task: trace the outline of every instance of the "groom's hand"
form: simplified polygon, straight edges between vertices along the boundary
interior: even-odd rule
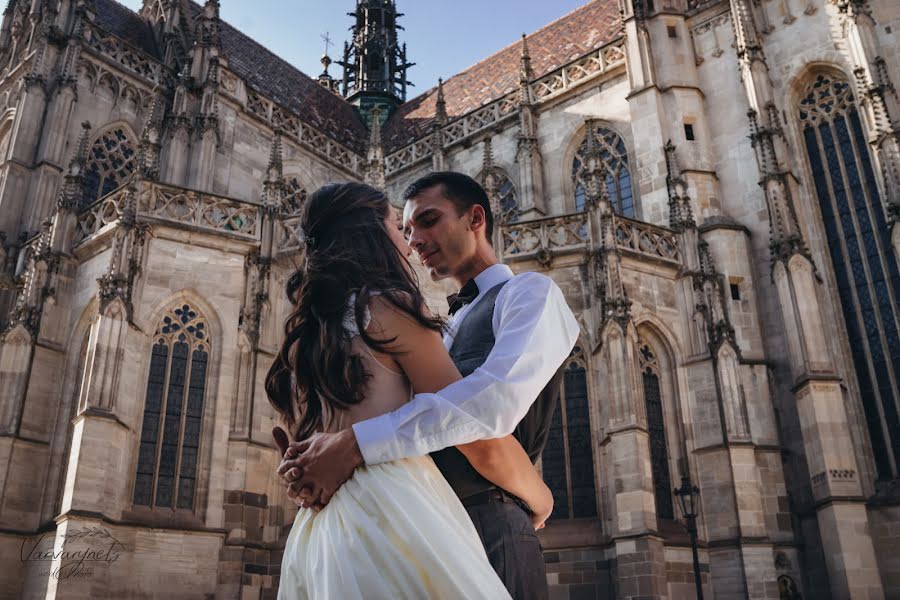
[[[321,509],[322,505],[308,497],[308,491],[300,489],[299,485],[295,481],[299,476],[300,472],[294,462],[299,456],[299,442],[290,442],[286,433],[281,427],[275,427],[272,432],[274,440],[282,458],[276,473],[282,479],[289,497],[294,504],[302,508],[310,507],[317,511]]]
[[[284,460],[278,471],[302,497],[307,505],[316,500],[322,505],[326,505],[337,490],[350,478],[357,467],[363,465],[364,461],[352,429],[348,429],[337,433],[327,433],[317,434],[306,440],[297,444],[291,444],[287,452],[296,451],[301,454],[298,459]]]

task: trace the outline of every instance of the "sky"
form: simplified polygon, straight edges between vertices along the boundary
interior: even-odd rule
[[[584,4],[589,0],[398,0],[398,9],[406,15],[399,20],[405,31],[399,32],[401,43],[406,41],[408,60],[417,64],[409,70],[408,77],[415,86],[407,94],[413,97],[437,84],[438,77],[449,78],[519,39],[522,33],[530,33]],[[340,60],[344,41],[348,40],[352,18],[345,14],[355,9],[355,0],[221,0],[220,17],[313,78],[322,71],[320,59],[326,47],[321,36],[328,33],[332,41],[330,55],[333,60]],[[133,10],[139,10],[143,0],[118,0]],[[330,72],[336,79],[341,76],[340,66],[332,65]]]

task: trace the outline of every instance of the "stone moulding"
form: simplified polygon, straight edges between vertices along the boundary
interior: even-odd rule
[[[501,226],[500,234],[501,244],[501,260],[511,262],[532,259],[541,261],[553,254],[564,254],[582,252],[590,247],[590,231],[587,212],[514,223]]]
[[[360,155],[321,132],[278,104],[248,86],[247,93],[246,111],[267,123],[275,129],[279,129],[297,141],[304,147],[322,156],[338,166],[362,178],[362,168],[366,161],[365,157]],[[232,96],[239,103],[239,99]]]
[[[140,182],[137,191],[137,216],[178,226],[212,232],[230,234],[249,241],[259,241],[261,237],[261,207],[257,204],[152,182]],[[75,245],[84,243],[98,234],[108,225],[117,221],[121,216],[129,184],[125,184],[102,198],[82,211],[78,218],[75,239]]]
[[[529,83],[532,95],[538,105],[549,101],[620,66],[625,64],[624,38],[619,38]],[[444,148],[457,144],[518,114],[520,90],[516,89],[493,101],[454,119],[441,129],[442,140]],[[432,133],[428,132],[421,138],[388,155],[385,159],[386,174],[390,175],[430,158],[434,149],[431,142]]]
[[[31,69],[31,65],[35,53],[33,51],[29,56],[10,70],[2,73],[2,78],[0,78],[0,93],[14,90],[24,79]]]
[[[620,216],[615,214],[614,221],[614,233],[617,247],[624,252],[636,254],[674,264],[681,264],[681,258],[675,231],[661,226],[643,222]]]
[[[361,176],[361,169],[365,158],[316,129],[288,110],[251,88],[247,85],[246,111],[268,123],[275,129],[281,128],[303,146],[349,172]],[[174,85],[175,77],[169,68],[126,42],[94,25],[87,25],[84,34],[84,47],[104,62],[110,62],[137,76],[154,84],[169,88]],[[222,91],[243,106],[242,102],[227,87]],[[229,70],[226,77],[237,78]]]
[[[575,253],[582,253],[598,246],[599,241],[590,239],[589,213],[585,212],[500,225],[501,260],[512,262],[534,259],[547,263],[553,256]],[[622,253],[674,266],[680,266],[682,262],[676,232],[668,228],[614,215],[613,228],[616,247]]]
[[[168,87],[174,83],[174,76],[167,67],[153,58],[115,36],[94,25],[86,25],[84,32],[84,47],[119,66],[127,69],[140,77],[156,84]]]

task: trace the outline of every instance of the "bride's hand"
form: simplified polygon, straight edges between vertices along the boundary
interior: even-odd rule
[[[539,498],[534,502],[528,503],[531,510],[531,516],[532,522],[536,531],[542,529],[552,512],[554,504],[552,494],[549,488],[545,484]]]

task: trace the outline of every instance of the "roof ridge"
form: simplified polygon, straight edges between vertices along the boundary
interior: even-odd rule
[[[463,75],[478,66],[494,58],[504,52],[512,48],[521,44],[522,38],[520,37],[514,41],[504,46],[488,56],[457,72],[444,80],[445,84],[449,81],[458,76]],[[532,37],[566,19],[596,2],[600,2],[604,0],[589,0],[576,8],[553,20],[530,33],[525,34],[526,40],[530,40]],[[435,85],[416,97],[417,98],[427,94],[438,87]]]
[[[534,82],[620,37],[621,15],[616,0],[591,0],[526,35],[524,39],[528,43],[534,72],[530,81]],[[521,64],[520,50],[521,39],[503,47],[485,58],[444,80],[444,87],[448,112],[454,120],[497,100],[521,85],[519,71]],[[389,153],[418,139],[427,132],[434,117],[436,87],[431,87],[400,106],[383,126],[385,149]]]
[[[341,96],[323,87],[316,79],[228,21],[220,18],[222,53],[228,60],[227,68],[246,83],[247,90],[265,97],[290,114],[297,117],[306,125],[356,154],[364,153],[367,128],[356,109]],[[119,16],[109,21],[113,28],[109,32],[119,37],[140,25],[143,34],[153,37],[149,22],[119,0],[95,0],[108,8],[102,13]],[[190,27],[204,8],[195,0],[180,0],[184,13],[185,27]],[[136,43],[130,38],[121,38],[132,44]],[[161,61],[161,56],[154,56],[155,60]]]
[[[311,81],[316,82],[316,79],[307,74],[292,63],[255,38],[245,32],[224,19],[219,19],[221,25],[226,26],[266,52],[273,57],[283,63],[291,69]],[[189,0],[190,3],[202,11],[202,6],[195,0]],[[194,14],[192,18],[197,17]],[[342,96],[340,99],[344,100]]]

